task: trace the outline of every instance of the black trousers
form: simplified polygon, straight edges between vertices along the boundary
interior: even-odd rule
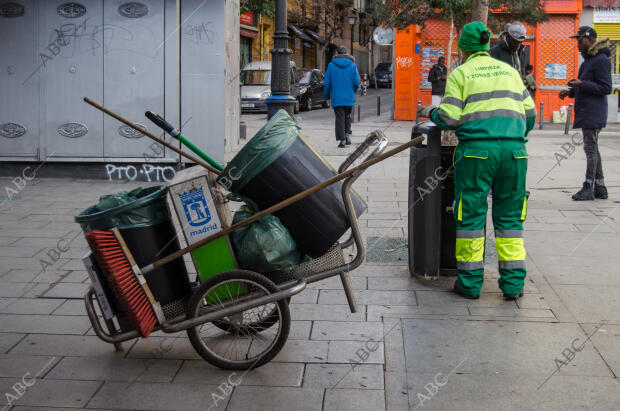
[[[339,106],[333,108],[335,115],[335,131],[336,139],[342,141],[346,139],[345,134],[351,134],[351,120],[352,106]]]
[[[583,146],[587,161],[587,166],[585,180],[593,186],[598,185],[604,186],[604,178],[602,168],[602,162],[598,146],[598,137],[601,129],[586,129],[582,129],[583,135]]]

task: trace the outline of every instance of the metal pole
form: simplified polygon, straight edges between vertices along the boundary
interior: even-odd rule
[[[381,96],[377,96],[377,116],[380,116],[381,114]]]
[[[357,120],[358,124],[360,122],[361,112],[361,105],[358,104],[357,108],[358,108],[357,113],[358,117]]]
[[[272,57],[271,95],[266,101],[268,108],[268,119],[277,113],[281,109],[285,109],[291,117],[294,112],[294,106],[297,100],[290,95],[290,66],[289,55],[293,53],[288,47],[287,14],[287,7],[286,0],[275,0],[275,31],[273,36],[274,44],[274,48],[270,50]]]
[[[416,112],[416,118],[415,122],[418,123],[419,119],[419,112],[421,108],[422,104],[421,100],[418,100]]]
[[[571,122],[572,111],[573,107],[573,103],[569,103],[566,121],[565,125],[564,134],[566,135],[568,134]]]
[[[540,102],[539,119],[539,129],[543,129],[543,125],[544,109],[544,102],[542,101]]]

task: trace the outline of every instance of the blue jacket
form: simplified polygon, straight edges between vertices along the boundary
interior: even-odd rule
[[[611,76],[610,51],[608,47],[609,41],[606,39],[601,39],[591,46],[587,54],[583,54],[584,60],[579,69],[578,78],[583,82],[579,87],[571,88],[569,96],[575,98],[575,119],[573,128],[604,128],[606,124],[608,112],[607,95],[611,93]]]
[[[329,64],[325,75],[324,84],[324,95],[326,99],[331,99],[331,103],[332,107],[345,106],[354,106],[355,102],[355,93],[359,88],[361,80],[356,65],[352,56],[348,55],[336,55]]]

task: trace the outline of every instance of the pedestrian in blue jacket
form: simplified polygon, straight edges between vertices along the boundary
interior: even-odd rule
[[[611,93],[611,70],[609,40],[603,39],[597,40],[597,32],[589,26],[583,26],[578,29],[577,35],[570,37],[578,40],[578,48],[584,59],[579,69],[578,79],[571,79],[568,83],[569,88],[559,92],[559,98],[575,97],[575,119],[573,128],[581,128],[583,135],[583,145],[587,160],[586,176],[581,190],[572,196],[573,200],[578,201],[600,199],[608,199],[608,194],[604,182],[601,158],[598,147],[598,138],[600,130],[606,126],[608,109],[607,100],[607,95]]]
[[[361,80],[353,56],[349,55],[345,47],[341,46],[337,49],[337,54],[329,64],[325,74],[324,85],[324,96],[326,100],[331,98],[331,104],[335,113],[335,132],[336,138],[339,142],[338,147],[343,148],[347,145],[351,144],[351,118],[352,108],[355,103],[355,92],[359,89]]]

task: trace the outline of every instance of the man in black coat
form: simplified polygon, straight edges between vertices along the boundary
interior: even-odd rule
[[[428,79],[432,86],[432,104],[438,107],[445,92],[446,83],[447,75],[447,69],[445,65],[445,60],[443,56],[438,58],[437,63],[433,66],[429,72]]]
[[[578,39],[578,48],[584,59],[579,69],[578,79],[571,79],[568,83],[569,88],[559,92],[559,98],[575,97],[575,119],[573,128],[581,128],[583,135],[583,145],[587,160],[586,176],[581,190],[572,196],[572,199],[578,201],[600,199],[608,199],[608,194],[604,182],[601,157],[598,148],[598,137],[600,130],[606,126],[608,110],[607,101],[607,95],[611,93],[611,71],[609,43],[608,39],[597,40],[597,32],[589,26],[583,26],[578,29],[577,35],[570,37]]]
[[[524,25],[518,22],[515,22],[507,25],[506,30],[499,35],[498,39],[498,43],[489,50],[489,55],[510,65],[518,71],[523,78],[526,63],[527,65],[524,47],[522,43],[526,38],[526,29]]]

